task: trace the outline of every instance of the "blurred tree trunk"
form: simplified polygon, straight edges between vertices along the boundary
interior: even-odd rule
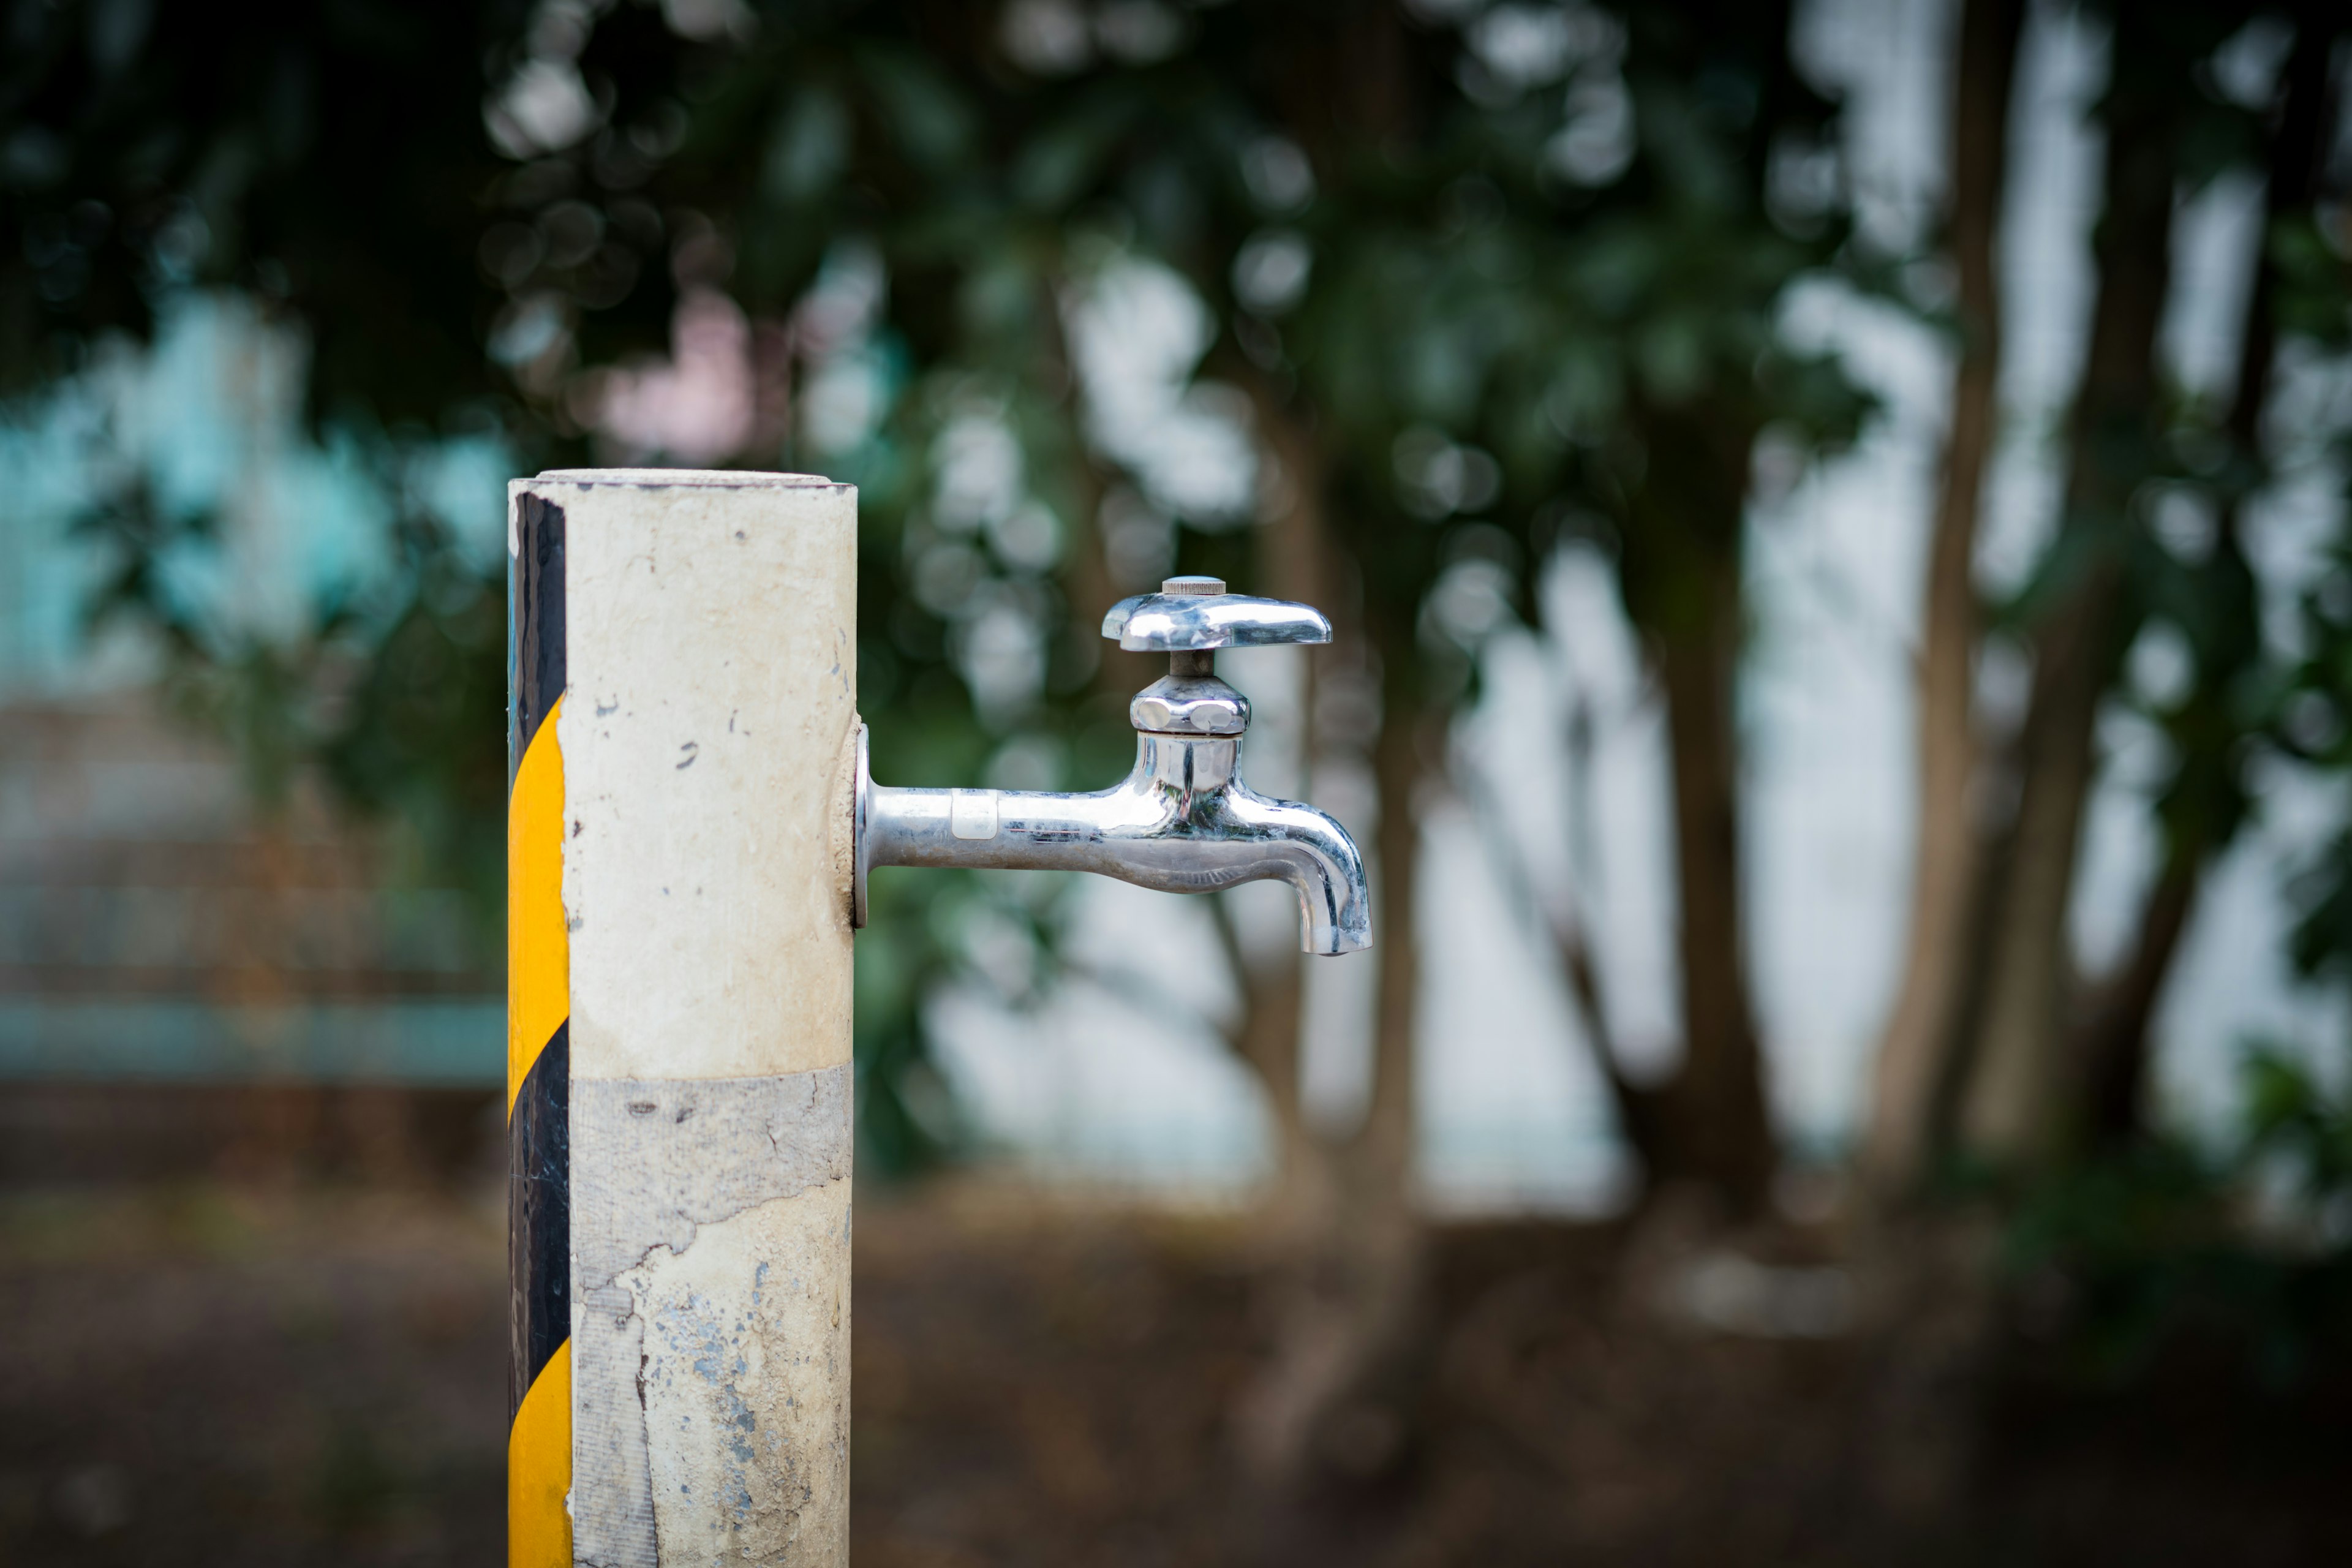
[[[1655,1105],[1656,1115],[1627,1126],[1628,1137],[1651,1139],[1643,1153],[1653,1184],[1689,1181],[1709,1189],[1735,1214],[1759,1209],[1767,1197],[1777,1160],[1745,959],[1737,679],[1744,634],[1744,506],[1755,424],[1736,409],[1703,401],[1677,407],[1649,405],[1639,411],[1646,452],[1642,479],[1628,489],[1621,578],[1631,618],[1645,637],[1664,693],[1671,757],[1684,1055],[1682,1066]]]
[[[1362,1483],[1393,1470],[1410,1438],[1425,1340],[1423,1228],[1412,1201],[1415,1094],[1413,1046],[1420,983],[1419,953],[1413,928],[1420,837],[1413,801],[1425,777],[1429,730],[1443,715],[1427,708],[1413,687],[1410,625],[1402,633],[1373,626],[1384,671],[1385,713],[1372,759],[1380,802],[1374,860],[1378,975],[1369,1104],[1360,1126],[1329,1142],[1307,1132],[1299,1145],[1307,1165],[1294,1192],[1305,1201],[1278,1286],[1279,1337],[1274,1362],[1245,1398],[1239,1418],[1244,1454],[1261,1479],[1294,1486],[1319,1476]]]
[[[2024,0],[1964,0],[1951,126],[1950,247],[1957,266],[1959,341],[1941,482],[1931,528],[1917,680],[1917,828],[1908,937],[1902,982],[1877,1052],[1874,1093],[1862,1160],[1868,1178],[1882,1194],[1899,1195],[1916,1183],[1927,1148],[1932,1103],[1949,1047],[1980,847],[1969,795],[1980,762],[1972,693],[1980,614],[1973,571],[1986,471],[1995,439],[2002,317],[1996,253],[2007,160],[2011,91],[2025,10]]]
[[[1244,952],[1227,910],[1218,911],[1236,974],[1242,978],[1245,1012],[1236,1046],[1265,1082],[1276,1127],[1277,1171],[1268,1211],[1277,1245],[1289,1246],[1321,1210],[1320,1193],[1332,1178],[1327,1162],[1306,1123],[1300,1079],[1306,964],[1314,961],[1294,946],[1251,963]],[[1245,590],[1316,605],[1336,615],[1330,540],[1323,505],[1327,475],[1318,442],[1296,413],[1282,406],[1259,376],[1247,378],[1266,458],[1280,468],[1271,489],[1288,502],[1260,524],[1254,542],[1263,580]],[[1314,713],[1318,662],[1338,651],[1301,649],[1299,653],[1299,794],[1305,799],[1315,760]]]
[[[1699,384],[1678,397],[1654,387],[1631,393],[1625,416],[1637,441],[1612,467],[1622,600],[1661,685],[1671,758],[1683,1059],[1672,1079],[1654,1087],[1633,1084],[1613,1058],[1602,1061],[1626,1138],[1642,1159],[1650,1190],[1685,1183],[1707,1192],[1731,1215],[1753,1214],[1767,1203],[1779,1158],[1748,971],[1740,800],[1739,668],[1745,636],[1745,513],[1754,448],[1765,418],[1752,386]],[[1771,161],[1785,132],[1802,132],[1809,93],[1790,58],[1790,5],[1725,9],[1689,36],[1688,47],[1754,68],[1759,90],[1738,163],[1757,223],[1766,223]],[[1580,944],[1561,956],[1596,1046],[1608,1049],[1598,988]]]
[[[2163,17],[2126,5],[2115,14],[2105,100],[2105,211],[2093,242],[2097,282],[2088,353],[2069,429],[2063,512],[2043,578],[2025,622],[2035,660],[2029,701],[2013,754],[2019,802],[1990,861],[1980,976],[1959,1131],[1970,1149],[2000,1164],[2033,1164],[2055,1155],[2066,1123],[2063,1022],[2073,977],[2067,921],[2086,797],[2095,776],[2095,722],[2128,637],[2123,590],[2129,508],[2158,452],[2160,389],[2157,342],[2170,277],[2173,203],[2178,174],[2175,99],[2192,89],[2168,45]]]
[[[1555,908],[1541,893],[1510,824],[1506,802],[1487,786],[1476,768],[1467,768],[1458,776],[1475,795],[1475,817],[1481,829],[1489,867],[1524,921],[1547,931],[1567,995],[1609,1094],[1622,1136],[1643,1162],[1646,1173],[1659,1169],[1664,1158],[1665,1089],[1636,1081],[1629,1072],[1611,1019],[1605,989],[1591,942],[1590,916],[1571,897],[1566,909]],[[1584,699],[1572,693],[1565,724],[1572,856],[1571,884],[1594,863],[1587,849],[1593,788],[1591,712]]]
[[[1371,755],[1379,820],[1372,846],[1377,992],[1370,1100],[1363,1122],[1348,1136],[1326,1140],[1299,1120],[1289,1189],[1294,1229],[1276,1282],[1277,1342],[1273,1360],[1243,1398],[1236,1426],[1244,1458],[1261,1480],[1294,1487],[1320,1476],[1362,1481],[1391,1470],[1406,1450],[1422,1348],[1423,1246],[1412,1190],[1414,1120],[1413,1037],[1420,979],[1414,921],[1418,821],[1413,804],[1432,747],[1422,732],[1443,721],[1418,689],[1415,635],[1422,584],[1381,572],[1345,569],[1329,510],[1335,468],[1311,412],[1254,374],[1244,375],[1265,438],[1297,493],[1292,513],[1265,540],[1270,591],[1315,603],[1332,616],[1339,647],[1377,659],[1382,689],[1381,727]],[[1344,6],[1324,22],[1302,13],[1285,26],[1288,122],[1318,168],[1340,169],[1361,147],[1391,144],[1418,121],[1420,79],[1401,7]],[[1294,1021],[1286,1071],[1296,1094],[1297,1036]]]
[[[1412,1201],[1414,1110],[1413,1036],[1420,985],[1414,916],[1419,833],[1413,803],[1433,749],[1424,732],[1443,717],[1427,708],[1416,687],[1415,606],[1366,603],[1342,586],[1327,516],[1328,460],[1308,420],[1255,377],[1250,381],[1261,432],[1295,499],[1259,535],[1267,593],[1317,604],[1333,616],[1337,647],[1318,658],[1375,656],[1383,679],[1382,723],[1371,755],[1379,823],[1369,846],[1375,881],[1377,989],[1368,1106],[1361,1124],[1341,1137],[1320,1135],[1306,1122],[1298,1081],[1304,957],[1294,953],[1261,969],[1237,962],[1252,1012],[1236,1044],[1265,1079],[1277,1124],[1282,1168],[1270,1218],[1281,1260],[1276,1276],[1276,1352],[1237,1412],[1243,1455],[1261,1479],[1286,1486],[1325,1475],[1360,1482],[1393,1468],[1409,1436],[1423,1299],[1422,1226]]]
[[[1412,927],[1419,834],[1412,801],[1423,775],[1422,732],[1433,719],[1394,690],[1373,757],[1381,800],[1375,854],[1378,976],[1370,1098],[1362,1123],[1343,1137],[1326,1140],[1297,1120],[1283,1225],[1284,1260],[1276,1279],[1277,1341],[1273,1359],[1245,1395],[1237,1417],[1243,1454],[1260,1479],[1292,1487],[1323,1475],[1360,1482],[1391,1470],[1408,1440],[1421,1357],[1424,1276],[1422,1223],[1412,1201],[1415,1105],[1413,1037],[1420,979]],[[1289,1050],[1275,1057],[1296,1088],[1296,1010],[1292,1010]]]
[[[2161,806],[2167,831],[2165,860],[2143,908],[2128,956],[2091,994],[2069,1053],[2083,1075],[2082,1107],[2091,1138],[2108,1144],[2127,1140],[2141,1127],[2149,1060],[2149,1024],[2210,867],[2242,825],[2247,812],[2238,689],[2262,656],[2258,590],[2244,548],[2241,516],[2247,491],[2228,495],[2219,510],[2212,557],[2199,569],[2213,603],[2205,616],[2197,682],[2170,726],[2179,745],[2179,768]],[[2277,268],[2269,246],[2283,219],[2312,203],[2334,132],[2329,69],[2346,23],[2342,8],[2305,5],[2298,16],[2295,40],[2282,74],[2278,111],[2268,150],[2263,221],[2252,239],[2257,251],[2225,430],[2250,473],[2261,471],[2260,422],[2275,358]]]

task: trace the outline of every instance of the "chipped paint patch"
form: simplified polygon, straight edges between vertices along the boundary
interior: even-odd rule
[[[778,1198],[701,1230],[683,1255],[658,1247],[624,1278],[644,1331],[643,1392],[647,1429],[666,1436],[652,1450],[649,1481],[665,1563],[845,1563],[845,1508],[848,1479],[848,1279],[838,1262],[851,1212],[848,1183],[835,1182],[794,1196]],[[756,1290],[746,1289],[764,1268],[772,1273]]]
[[[848,1066],[769,1078],[690,1081],[573,1080],[575,1549],[578,1563],[602,1568],[655,1568],[655,1564],[834,1564],[846,1563],[852,1075]]]

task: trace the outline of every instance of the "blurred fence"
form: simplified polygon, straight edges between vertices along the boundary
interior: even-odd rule
[[[141,696],[0,709],[0,1121],[13,1152],[0,1175],[46,1177],[214,1168],[223,1163],[332,1163],[355,1158],[373,1172],[419,1163],[446,1168],[468,1158],[475,1101],[494,1095],[504,1065],[502,976],[483,967],[476,921],[457,890],[398,885],[374,839],[299,798],[279,821],[257,820],[229,757],[193,738]]]

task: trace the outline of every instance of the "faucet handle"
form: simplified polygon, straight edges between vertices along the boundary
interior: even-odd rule
[[[1160,593],[1127,597],[1111,607],[1103,621],[1102,635],[1129,651],[1182,652],[1286,643],[1328,643],[1331,637],[1331,623],[1318,610],[1299,603],[1226,593],[1223,582],[1213,577],[1180,577],[1164,580]]]

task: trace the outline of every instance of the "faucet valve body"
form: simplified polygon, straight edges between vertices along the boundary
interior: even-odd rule
[[[1165,891],[1202,893],[1266,878],[1287,881],[1300,895],[1305,950],[1329,955],[1370,946],[1370,896],[1360,854],[1343,826],[1310,806],[1258,796],[1241,781],[1238,754],[1251,716],[1248,700],[1213,674],[1217,647],[1329,641],[1330,622],[1308,605],[1228,594],[1217,578],[1186,577],[1166,580],[1160,593],[1123,599],[1107,614],[1102,633],[1129,650],[1168,652],[1171,672],[1135,696],[1129,713],[1138,738],[1137,760],[1127,779],[1108,791],[1082,794],[891,788],[872,784],[863,728],[858,737],[853,924],[864,926],[869,869],[890,865],[1086,870]]]
[[[1245,731],[1251,713],[1246,698],[1215,677],[1183,677],[1171,674],[1146,688],[1129,703],[1129,721],[1136,731],[1178,735],[1206,734],[1237,737]]]

